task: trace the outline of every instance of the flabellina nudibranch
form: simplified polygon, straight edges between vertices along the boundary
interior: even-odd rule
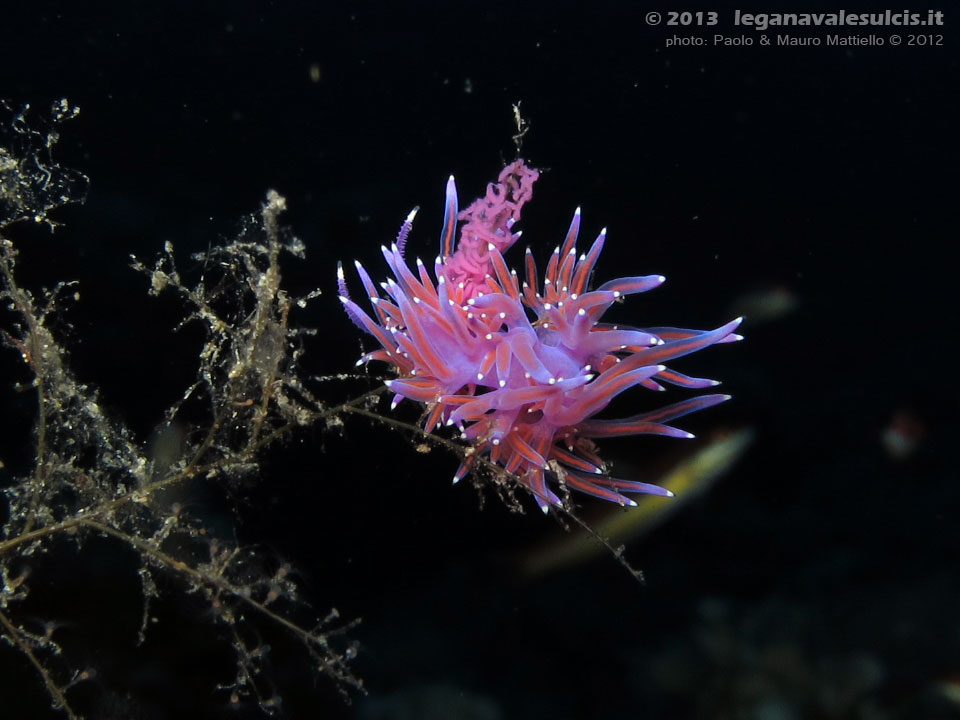
[[[620,278],[590,290],[591,277],[607,236],[604,228],[585,254],[575,253],[582,215],[578,207],[565,238],[549,259],[541,291],[532,252],[526,249],[524,283],[502,256],[522,235],[512,231],[540,173],[518,159],[503,169],[496,183],[489,183],[486,194],[460,213],[453,175],[447,181],[444,223],[433,276],[418,257],[415,272],[408,266],[403,253],[417,211],[410,212],[391,248],[381,248],[393,276],[380,285],[383,295],[358,261],[354,263],[373,309],[372,318],[349,297],[342,268],[338,266],[338,294],[348,316],[360,329],[374,336],[382,348],[363,355],[357,365],[376,360],[391,364],[399,377],[385,382],[393,396],[393,408],[404,398],[426,405],[425,431],[455,424],[470,447],[454,476],[455,483],[467,475],[478,457],[486,457],[525,485],[543,511],[564,505],[547,481],[623,505],[637,504],[622,493],[673,494],[655,485],[610,477],[593,441],[598,438],[643,434],[694,437],[666,422],[728,400],[730,395],[704,394],[659,409],[618,420],[594,418],[615,396],[636,385],[664,391],[663,383],[695,389],[717,386],[717,381],[690,377],[666,367],[665,362],[718,343],[743,339],[734,332],[742,317],[711,331],[661,327],[643,329],[600,323],[601,316],[618,298],[654,289],[666,279],[657,275]],[[458,220],[461,224],[459,244],[453,248]]]

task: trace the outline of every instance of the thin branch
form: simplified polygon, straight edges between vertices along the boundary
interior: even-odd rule
[[[44,480],[46,469],[46,447],[47,413],[45,389],[45,380],[47,373],[45,366],[44,345],[48,344],[49,337],[41,338],[41,324],[29,294],[16,284],[13,272],[13,266],[15,250],[9,240],[0,234],[0,272],[3,276],[4,284],[3,294],[10,298],[15,310],[26,323],[27,331],[25,340],[16,341],[21,350],[21,356],[33,372],[38,404],[36,426],[36,453],[37,463],[34,471],[35,487],[31,500],[25,529],[28,533],[36,520],[36,509],[39,498],[39,489]],[[44,329],[42,335],[49,336],[49,332]]]
[[[11,641],[28,659],[40,675],[56,705],[65,712],[70,720],[80,720],[80,716],[75,713],[67,700],[63,689],[55,681],[37,657],[25,639],[21,630],[11,621],[7,615],[0,610],[0,624],[4,629],[7,636]]]
[[[122,540],[162,565],[210,587],[223,591],[237,601],[247,606],[293,634],[308,647],[318,647],[333,656],[334,652],[329,646],[324,636],[310,632],[266,606],[247,594],[221,576],[205,572],[170,555],[151,543],[112,527],[91,519],[83,519],[80,524],[101,533]],[[341,669],[333,666],[327,658],[323,658],[324,670],[339,680],[357,685],[357,681]]]
[[[190,478],[201,476],[227,468],[232,465],[248,460],[265,447],[279,439],[297,427],[295,423],[292,422],[277,428],[250,444],[241,452],[227,459],[205,465],[192,466],[182,471],[140,487],[101,505],[86,509],[67,519],[29,532],[25,532],[6,540],[0,541],[0,555],[5,554],[21,545],[62,532],[71,530],[88,521],[102,517],[132,502],[143,502],[156,492]],[[356,405],[383,392],[383,387],[370,391],[338,405],[316,412],[311,416],[313,420],[320,421],[346,412],[357,411]]]

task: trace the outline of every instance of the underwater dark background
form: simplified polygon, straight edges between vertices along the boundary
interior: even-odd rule
[[[5,9],[0,20],[0,98],[41,111],[64,96],[82,109],[64,128],[54,156],[92,178],[87,203],[60,212],[67,227],[22,244],[21,280],[35,287],[76,278],[82,295],[61,329],[78,376],[100,388],[105,405],[147,441],[167,407],[192,379],[200,337],[188,329],[172,335],[181,308],[173,297],[148,298],[146,279],[129,268],[129,253],[148,260],[173,241],[185,273],[199,271],[187,256],[233,233],[273,187],[288,199],[287,223],[307,246],[307,260],[287,262],[285,280],[293,293],[324,290],[294,321],[320,330],[306,345],[305,370],[313,376],[352,371],[361,342],[336,300],[335,263],[359,258],[377,279],[386,274],[378,246],[392,239],[410,208],[422,207],[406,252],[427,259],[436,255],[446,177],[455,174],[464,205],[514,157],[512,104],[530,123],[521,154],[544,172],[519,227],[542,264],[561,238],[577,204],[583,208],[584,237],[610,228],[597,278],[662,272],[667,284],[616,309],[618,318],[642,326],[717,327],[747,304],[789,296],[791,311],[744,323],[745,342],[712,348],[676,364],[683,372],[721,379],[734,400],[681,423],[705,438],[718,429],[753,428],[753,445],[711,490],[627,548],[626,557],[646,575],[641,586],[608,554],[535,580],[516,571],[519,557],[566,534],[527,500],[525,514],[512,513],[489,491],[482,508],[470,483],[449,486],[457,460],[439,451],[418,454],[407,437],[353,419],[339,432],[305,431],[266,458],[261,483],[236,489],[229,500],[198,495],[194,511],[225,527],[237,507],[237,537],[291,563],[318,615],[335,605],[344,618],[359,618],[355,667],[369,694],[341,696],[328,678],[315,678],[298,649],[270,636],[272,673],[290,718],[611,718],[960,718],[960,562],[956,337],[958,15],[941,5],[945,18],[940,47],[713,47],[713,32],[759,37],[757,30],[732,27],[733,4],[712,1],[675,9],[719,12],[720,28],[650,27],[644,17],[661,6],[623,2],[498,4],[388,3],[46,3]],[[99,675],[77,694],[91,717],[236,717],[215,687],[234,671],[199,598],[182,598],[171,581],[145,646],[134,647],[140,615],[135,559],[95,543],[88,554],[65,554],[34,593],[73,598],[85,625],[67,627],[65,644]],[[55,717],[32,669],[2,646],[0,682],[4,718]],[[29,402],[3,382],[3,456],[9,470],[29,456]],[[655,468],[682,441],[644,438],[603,444],[614,463]],[[831,10],[772,1],[744,12]],[[707,47],[665,48],[671,36],[705,36]],[[904,458],[889,449],[890,430],[916,442]],[[913,28],[841,29],[840,34],[909,35]],[[364,388],[321,384],[332,400]],[[876,10],[884,4],[858,1],[848,11]],[[602,502],[582,498],[585,517]],[[826,38],[825,28],[791,33]],[[17,360],[5,352],[4,377]]]

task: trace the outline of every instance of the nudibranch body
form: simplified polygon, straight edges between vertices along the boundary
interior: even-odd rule
[[[592,274],[607,237],[603,229],[585,254],[576,255],[582,213],[577,208],[565,238],[549,258],[541,287],[532,253],[526,250],[523,283],[502,257],[521,235],[513,229],[540,173],[518,159],[502,170],[497,182],[488,185],[486,194],[460,213],[454,178],[448,179],[441,249],[431,273],[418,258],[412,271],[403,255],[416,210],[407,217],[392,248],[381,248],[393,276],[378,288],[359,262],[355,266],[373,309],[371,317],[350,298],[341,268],[338,272],[340,299],[353,323],[376,338],[381,348],[363,356],[358,365],[376,360],[391,364],[399,377],[386,381],[396,404],[405,398],[426,405],[425,431],[456,424],[471,449],[453,477],[456,483],[468,473],[478,457],[487,457],[528,488],[543,511],[563,503],[547,481],[625,505],[636,504],[623,493],[672,494],[644,482],[612,478],[594,446],[597,438],[642,434],[693,437],[665,423],[730,399],[727,395],[705,394],[625,419],[596,419],[615,396],[636,385],[663,391],[663,383],[694,389],[714,387],[717,381],[690,377],[667,367],[664,363],[717,343],[742,339],[735,332],[741,317],[711,331],[661,327],[641,329],[599,322],[606,309],[623,297],[654,289],[666,280],[658,275],[619,278],[591,289]],[[453,248],[458,221],[461,239]]]

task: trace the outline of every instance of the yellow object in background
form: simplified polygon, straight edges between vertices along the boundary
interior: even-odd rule
[[[596,534],[615,546],[635,539],[651,531],[710,488],[716,480],[728,471],[752,443],[755,432],[747,428],[731,432],[711,441],[668,471],[664,477],[652,482],[676,494],[673,498],[648,495],[636,498],[637,507],[624,509],[616,508],[604,519],[592,526]],[[521,561],[522,574],[529,578],[538,577],[562,568],[585,562],[606,551],[599,541],[584,530],[573,530],[566,540],[533,551]]]

